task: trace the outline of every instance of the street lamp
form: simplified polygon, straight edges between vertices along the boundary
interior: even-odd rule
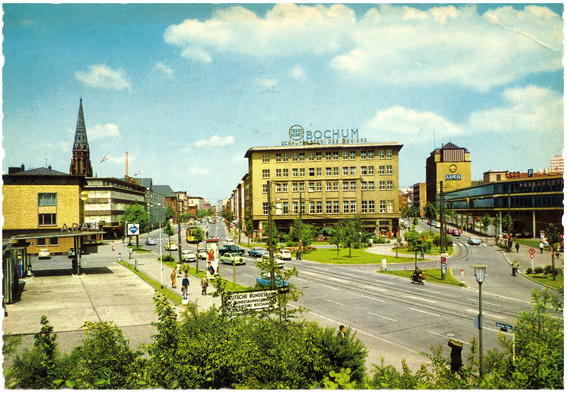
[[[482,371],[483,347],[482,330],[483,326],[482,319],[482,284],[484,281],[487,265],[472,265],[471,267],[474,269],[476,281],[478,282],[479,286],[479,313],[478,318],[479,340],[479,381],[482,377]]]

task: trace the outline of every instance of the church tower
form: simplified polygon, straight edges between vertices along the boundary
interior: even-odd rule
[[[90,159],[90,155],[82,106],[82,97],[80,101],[79,111],[74,143],[73,148],[73,155],[70,167],[70,175],[82,175],[88,177],[92,177],[93,173]]]

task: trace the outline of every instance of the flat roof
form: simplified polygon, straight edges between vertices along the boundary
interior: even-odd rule
[[[92,231],[59,231],[55,232],[35,233],[23,234],[14,236],[9,239],[16,240],[24,240],[30,238],[53,238],[55,237],[62,238],[78,236],[82,236],[99,234],[103,234],[106,232],[99,230],[94,230]]]
[[[361,148],[399,147],[401,149],[404,145],[397,142],[384,142],[382,143],[356,143],[334,144],[309,144],[287,145],[260,147],[255,147],[249,148],[244,157],[249,157],[252,152],[273,151],[312,150],[314,149],[323,150],[346,149]]]

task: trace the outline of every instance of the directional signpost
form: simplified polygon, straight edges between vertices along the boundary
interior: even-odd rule
[[[127,227],[127,232],[128,236],[135,236],[140,234],[140,228],[139,224],[128,224]]]
[[[499,322],[495,322],[496,326],[500,328],[502,332],[507,332],[507,330],[512,330],[515,328],[512,325]]]
[[[533,260],[535,255],[535,249],[530,247],[529,252],[531,258],[532,264],[532,273],[534,270],[534,264]]]

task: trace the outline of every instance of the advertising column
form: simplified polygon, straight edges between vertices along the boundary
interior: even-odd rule
[[[219,271],[219,252],[218,243],[219,239],[205,239],[206,251],[206,263],[207,261],[206,274],[208,279],[213,279],[218,275]]]

